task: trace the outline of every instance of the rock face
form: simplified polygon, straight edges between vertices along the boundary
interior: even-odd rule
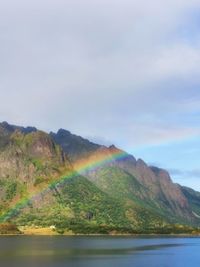
[[[190,188],[182,186],[179,185],[179,187],[182,192],[188,201],[189,204],[192,209],[192,211],[194,216],[199,219],[200,217],[200,192],[198,192]]]
[[[81,159],[88,156],[90,153],[95,151],[101,147],[102,146],[93,143],[88,140],[76,135],[72,134],[68,131],[63,129],[59,129],[57,133],[50,132],[50,135],[56,143],[62,147],[63,151],[67,154],[71,161],[73,161],[73,162],[79,159]]]
[[[161,205],[167,209],[170,208],[174,212],[179,215],[186,215],[190,216],[191,212],[190,213],[190,208],[188,202],[186,198],[181,191],[178,185],[174,184],[171,179],[168,172],[162,169],[154,167],[150,167],[143,161],[140,158],[136,163],[135,168],[132,168],[131,172],[137,177],[138,181],[140,181],[145,187],[149,189],[149,197],[157,200]]]
[[[112,196],[116,196],[116,194],[123,194],[125,198],[132,199],[135,197],[141,201],[147,206],[151,206],[162,214],[170,215],[172,217],[180,217],[192,221],[194,218],[191,207],[186,197],[178,185],[173,183],[167,171],[156,167],[150,167],[141,159],[136,160],[134,157],[119,149],[113,146],[109,147],[101,147],[86,157],[85,161],[92,162],[96,161],[99,158],[106,158],[110,160],[97,168],[81,173],[91,181],[96,184],[98,188]],[[123,155],[123,156],[115,159],[116,154]]]
[[[108,147],[95,144],[79,136],[73,135],[68,131],[61,129],[56,133],[47,134],[32,127],[19,127],[3,122],[0,126],[0,220],[10,220],[21,225],[32,224],[48,226],[49,225],[58,225],[62,228],[68,228],[77,231],[81,229],[85,231],[103,229],[102,231],[120,230],[129,231],[135,229],[155,228],[170,223],[181,223],[198,225],[200,221],[200,193],[173,183],[167,171],[156,167],[149,166],[141,159],[136,160],[133,156],[119,149],[113,145]],[[26,204],[18,205],[26,199]]]
[[[0,154],[0,177],[3,179],[16,179],[18,178],[22,181],[26,182],[35,181],[37,175],[42,175],[48,177],[50,173],[54,175],[60,174],[61,169],[69,168],[71,167],[70,163],[60,147],[56,145],[48,134],[39,131],[26,134],[16,129],[13,133],[6,137],[6,144]]]
[[[60,147],[56,145],[48,134],[29,127],[27,128],[11,126],[6,123],[2,123],[0,126],[0,141],[1,139],[0,153],[0,211],[12,206],[17,201],[21,198],[23,198],[33,191],[37,191],[40,187],[57,179],[62,175],[71,171],[72,167],[67,157]]]

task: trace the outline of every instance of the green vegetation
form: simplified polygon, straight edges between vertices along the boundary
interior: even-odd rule
[[[36,186],[44,182],[45,180],[45,178],[43,177],[36,177],[34,184],[34,186]]]
[[[164,173],[160,176],[160,169],[150,168],[140,161],[137,169],[134,158],[122,161],[117,160],[86,173],[86,177],[74,172],[73,166],[73,160],[89,156],[91,152],[94,160],[96,156],[95,151],[100,149],[100,153],[104,153],[112,159],[112,153],[118,149],[114,147],[107,148],[94,144],[80,137],[75,136],[66,131],[60,130],[57,145],[53,140],[54,134],[49,135],[40,131],[27,132],[27,128],[22,130],[18,127],[9,127],[5,131],[0,123],[0,214],[1,222],[11,222],[11,225],[0,225],[0,232],[12,231],[17,232],[16,225],[21,226],[39,227],[44,228],[53,226],[58,233],[62,234],[69,232],[87,234],[94,234],[98,233],[105,234],[125,233],[138,234],[175,234],[179,233],[198,234],[199,230],[198,226],[200,221],[198,217],[200,213],[200,193],[187,188],[177,188]],[[69,155],[64,155],[58,143],[67,151],[69,151]],[[72,178],[66,175],[70,173],[74,173]]]
[[[34,208],[34,205],[24,212],[15,218],[15,222],[19,225],[32,225],[44,227],[55,225],[58,232],[63,232],[66,230],[71,230],[75,233],[99,233],[106,234],[114,232],[115,233],[134,233],[143,229],[147,229],[156,227],[160,227],[164,224],[162,218],[146,209],[136,205],[132,202],[125,203],[122,201],[112,197],[98,189],[95,185],[82,176],[76,176],[65,181],[64,184],[58,185],[54,184],[51,188],[51,198],[48,203],[48,204],[41,207]]]
[[[9,182],[8,184],[7,182],[6,193],[6,200],[12,200],[16,194],[17,190],[17,182]]]

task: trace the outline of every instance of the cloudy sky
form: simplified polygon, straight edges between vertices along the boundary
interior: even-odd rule
[[[62,127],[92,140],[106,144],[114,144],[152,164],[169,169],[174,181],[200,190],[200,0],[150,0],[33,0],[0,0],[0,91],[1,95],[0,120],[22,125],[33,125],[46,131],[55,130]]]

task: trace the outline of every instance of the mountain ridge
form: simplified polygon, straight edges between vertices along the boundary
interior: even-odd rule
[[[161,228],[169,224],[199,225],[200,203],[200,193],[173,183],[168,172],[157,167],[147,165],[142,159],[138,159],[113,145],[108,147],[93,143],[64,129],[60,129],[56,133],[50,132],[49,134],[32,127],[21,127],[2,122],[0,127],[0,217],[20,225],[40,224],[46,226],[55,224],[57,228],[70,229],[76,232],[96,232],[125,231],[130,232]],[[27,205],[19,205],[25,196],[27,200]],[[79,168],[80,163],[88,168]]]

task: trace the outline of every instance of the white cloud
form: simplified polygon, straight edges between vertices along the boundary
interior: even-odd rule
[[[185,26],[192,27],[192,12],[200,7],[200,1],[173,0],[165,1],[96,0],[50,1],[19,1],[9,0],[0,4],[0,90],[2,101],[0,109],[0,119],[10,121],[14,123],[33,124],[43,129],[54,130],[59,127],[67,128],[79,134],[104,137],[110,141],[125,140],[124,146],[136,144],[147,144],[152,142],[170,140],[196,134],[196,127],[180,122],[183,111],[191,112],[193,105],[187,94],[188,89],[192,97],[197,97],[196,104],[200,96],[196,87],[192,88],[184,85],[195,82],[199,85],[200,53],[199,38],[195,38],[195,42],[182,38],[179,34]],[[164,119],[166,124],[160,123]]]

